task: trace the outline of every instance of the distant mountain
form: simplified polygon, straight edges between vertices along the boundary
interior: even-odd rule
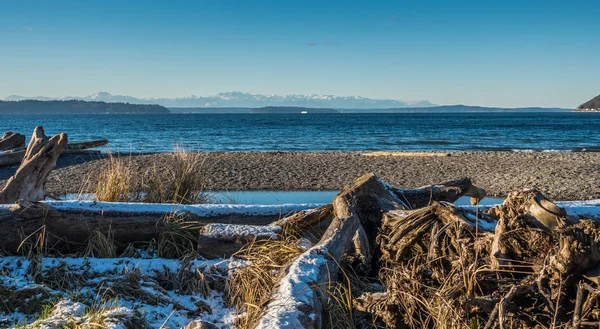
[[[250,113],[258,113],[281,114],[303,114],[336,113],[340,113],[340,111],[335,109],[327,108],[315,108],[297,107],[275,106],[271,106],[267,107],[263,107],[259,108],[251,109]]]
[[[358,109],[371,109],[417,107],[428,107],[434,105],[427,101],[408,102],[386,99],[373,99],[357,96],[341,96],[308,94],[304,95],[266,95],[237,92],[228,92],[206,97],[193,95],[180,98],[138,98],[130,96],[115,95],[105,92],[100,92],[96,94],[84,97],[66,97],[60,100],[73,100],[117,102],[136,104],[156,104],[171,108],[186,108],[190,107],[199,108],[203,107],[254,108],[273,106],[289,106],[313,108]],[[49,100],[52,98],[42,97],[26,97],[14,95],[6,98],[5,100]]]
[[[600,112],[600,94],[592,99],[580,105],[577,109],[577,111],[584,112]]]
[[[77,100],[68,100],[62,101],[54,100],[50,101],[30,100],[22,100],[18,101],[0,101],[0,114],[166,114],[170,113],[168,109],[159,105],[133,104],[121,103],[89,102]]]
[[[461,105],[446,105],[444,106],[420,107],[369,109],[345,109],[296,107],[287,107],[277,106],[257,108],[221,108],[217,107],[203,108],[170,108],[171,113],[192,113],[221,114],[231,114],[235,113],[239,114],[260,113],[301,113],[305,110],[308,114],[313,113],[485,113],[518,112],[522,113],[527,112],[568,112],[572,109],[556,108],[546,108],[534,107],[512,108],[488,107]]]

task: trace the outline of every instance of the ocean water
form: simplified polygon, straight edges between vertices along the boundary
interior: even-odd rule
[[[356,151],[379,150],[415,151],[500,150],[543,151],[600,151],[600,113],[410,113],[376,114],[182,114],[156,115],[50,115],[38,116],[0,115],[0,132],[9,131],[20,132],[29,137],[36,125],[43,125],[48,135],[64,131],[72,142],[94,139],[108,138],[110,143],[106,149],[115,152],[165,152],[180,147],[190,150],[219,151]]]

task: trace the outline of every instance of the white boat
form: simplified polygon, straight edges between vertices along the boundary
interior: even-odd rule
[[[301,111],[301,114],[306,114],[309,112],[305,111]]]

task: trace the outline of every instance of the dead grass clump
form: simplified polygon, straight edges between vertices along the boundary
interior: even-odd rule
[[[203,178],[201,170],[205,159],[199,152],[188,152],[182,149],[178,149],[173,154],[164,155],[169,158],[163,163],[155,163],[144,172],[138,172],[132,157],[126,158],[110,155],[107,166],[99,174],[95,191],[96,195],[96,200],[110,202],[135,202],[191,204],[207,202],[207,197],[203,192],[202,182]]]
[[[146,172],[143,187],[147,194],[143,200],[144,202],[155,203],[177,203],[186,204],[203,203],[206,199],[203,192],[201,171],[204,160],[200,153],[192,152],[187,152],[182,149],[180,149],[169,155],[169,160],[167,164],[160,166],[156,164]]]
[[[168,304],[174,302],[165,297],[169,294],[157,284],[159,283],[154,282],[149,278],[144,277],[143,284],[142,283],[142,277],[140,271],[137,269],[133,269],[123,274],[118,281],[108,282],[103,282],[99,287],[99,295],[103,301],[107,302],[118,298],[121,299],[136,301],[142,301],[147,304],[153,305],[164,304]]]
[[[237,328],[252,328],[258,321],[263,313],[263,309],[270,300],[273,288],[280,278],[282,272],[288,264],[302,253],[302,249],[299,247],[296,239],[288,237],[281,240],[254,241],[234,255],[237,257],[249,261],[249,265],[232,273],[228,278],[226,290],[226,297],[229,303],[235,307],[240,314],[245,312],[245,315],[238,318]]]
[[[77,287],[82,283],[82,277],[73,273],[65,262],[61,262],[59,266],[53,266],[43,273],[42,279],[44,284],[53,289],[63,290],[63,291],[75,289]]]
[[[208,282],[207,277],[199,268],[192,269],[192,266],[189,262],[180,268],[175,279],[175,287],[178,293],[184,295],[195,294],[199,294],[206,299],[210,294],[210,288]]]
[[[106,236],[101,230],[97,229],[93,231],[88,240],[86,248],[83,254],[87,257],[106,258],[115,258],[117,255],[117,249],[115,245],[114,237],[111,229],[109,228]]]
[[[331,329],[354,329],[353,308],[353,302],[354,298],[352,294],[352,290],[350,281],[346,276],[346,280],[341,282],[340,281],[332,282],[324,291],[326,300],[325,307],[327,317],[324,321],[324,328]]]
[[[173,213],[168,215],[163,219],[165,227],[158,239],[157,244],[157,253],[160,258],[171,258],[173,259],[182,258],[186,259],[198,257],[196,250],[199,233],[202,226],[196,222],[187,221],[187,217],[185,216]]]
[[[120,157],[116,157],[112,155],[109,155],[108,166],[102,169],[98,177],[97,186],[95,192],[96,200],[110,202],[130,202],[135,200],[139,191],[139,186],[137,180],[137,174],[134,169],[132,160],[130,158],[129,161],[125,160]]]
[[[18,290],[11,289],[3,285],[0,285],[0,309],[1,313],[11,313],[17,311],[26,314],[33,314],[40,313],[45,309],[47,305],[55,302],[55,298],[49,293],[47,289],[41,286],[29,287]]]

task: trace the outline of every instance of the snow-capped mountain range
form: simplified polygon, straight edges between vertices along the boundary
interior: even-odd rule
[[[89,96],[81,97],[51,98],[47,97],[27,97],[15,95],[9,96],[4,100],[8,101],[31,100],[79,100],[88,101],[119,102],[135,104],[156,104],[171,108],[180,107],[237,107],[254,108],[268,106],[292,106],[316,108],[361,109],[373,109],[419,107],[429,107],[434,105],[427,101],[408,102],[388,99],[373,99],[357,96],[341,96],[308,94],[304,95],[266,95],[237,92],[227,92],[208,97],[194,95],[178,98],[139,98],[121,95],[113,95],[107,92],[100,92]]]

